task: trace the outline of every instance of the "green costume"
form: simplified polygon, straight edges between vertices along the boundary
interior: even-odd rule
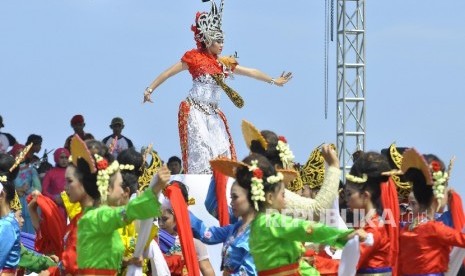
[[[160,216],[160,204],[151,189],[147,189],[143,194],[132,200],[125,206],[114,208],[107,206],[103,206],[96,208],[86,208],[82,217],[78,223],[77,259],[78,269],[96,269],[119,270],[121,266],[124,250],[123,242],[120,235],[117,230],[137,219],[146,219]]]
[[[346,242],[345,237],[354,230],[342,230],[311,221],[296,219],[277,213],[271,214],[259,213],[251,225],[251,232],[249,240],[250,251],[253,257],[257,271],[264,271],[300,262],[300,273],[303,275],[319,275],[318,271],[304,261],[300,261],[305,249],[302,242],[315,242],[340,247],[344,246]]]
[[[20,259],[18,266],[21,268],[25,268],[27,271],[32,272],[38,273],[42,271],[42,270],[46,270],[48,267],[57,265],[50,257],[43,255],[39,255],[30,250],[29,250],[21,244]]]

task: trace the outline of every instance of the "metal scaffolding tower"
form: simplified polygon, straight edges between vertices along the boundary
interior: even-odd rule
[[[366,74],[365,43],[366,28],[365,13],[365,0],[337,0],[337,147],[344,179],[352,164],[352,154],[358,150],[365,150],[366,135]]]

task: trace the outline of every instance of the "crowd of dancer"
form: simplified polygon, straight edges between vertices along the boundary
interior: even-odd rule
[[[297,164],[286,139],[270,130],[260,130],[248,121],[242,121],[242,133],[250,154],[238,159],[226,118],[218,106],[221,93],[225,92],[238,108],[245,104],[240,95],[225,83],[225,78],[237,73],[279,86],[285,85],[292,77],[291,73],[283,73],[275,79],[259,70],[240,66],[234,56],[220,57],[223,45],[222,17],[223,0],[218,8],[212,0],[210,12],[198,13],[192,28],[198,48],[186,52],[180,61],[158,76],[144,91],[144,102],[152,102],[151,95],[168,78],[186,69],[193,77],[193,86],[179,110],[179,131],[182,159],[171,157],[165,166],[154,149],[147,147],[142,153],[136,150],[131,140],[121,134],[125,124],[121,117],[112,118],[110,126],[114,133],[100,141],[84,131],[84,117],[76,114],[70,122],[75,132],[54,153],[55,165],[36,169],[42,138],[33,134],[23,146],[10,134],[0,132],[0,275],[21,275],[33,272],[44,275],[215,275],[216,270],[225,275],[447,275],[458,275],[465,257],[464,215],[460,197],[448,184],[453,161],[447,166],[434,154],[421,154],[414,148],[400,148],[393,144],[389,148],[376,151],[354,153],[351,170],[342,178],[336,150],[332,143],[315,147],[306,163]],[[206,225],[205,218],[188,210],[192,201],[187,188],[208,187],[204,208],[219,221],[217,225]],[[183,183],[170,177],[175,174],[202,174],[210,176],[208,183]],[[208,250],[211,244],[222,244],[221,267],[213,267]],[[233,180],[227,199],[229,178]],[[4,126],[0,116],[0,128]]]

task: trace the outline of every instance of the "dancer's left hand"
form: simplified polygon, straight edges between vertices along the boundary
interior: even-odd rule
[[[278,78],[274,80],[275,85],[282,87],[285,84],[290,80],[291,80],[293,76],[292,77],[292,72],[287,72],[287,73],[284,71],[279,78]]]
[[[152,99],[151,98],[151,93],[149,91],[145,91],[144,94],[144,96],[143,103],[148,102],[153,103]]]

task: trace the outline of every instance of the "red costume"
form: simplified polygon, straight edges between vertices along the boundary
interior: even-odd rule
[[[420,223],[416,224],[415,222],[401,230],[400,239],[400,252],[399,259],[401,275],[417,274],[438,273],[446,272],[448,270],[449,256],[451,250],[451,246],[465,247],[465,234],[457,231],[445,225],[441,222],[433,221],[429,221],[425,218],[419,218]]]

